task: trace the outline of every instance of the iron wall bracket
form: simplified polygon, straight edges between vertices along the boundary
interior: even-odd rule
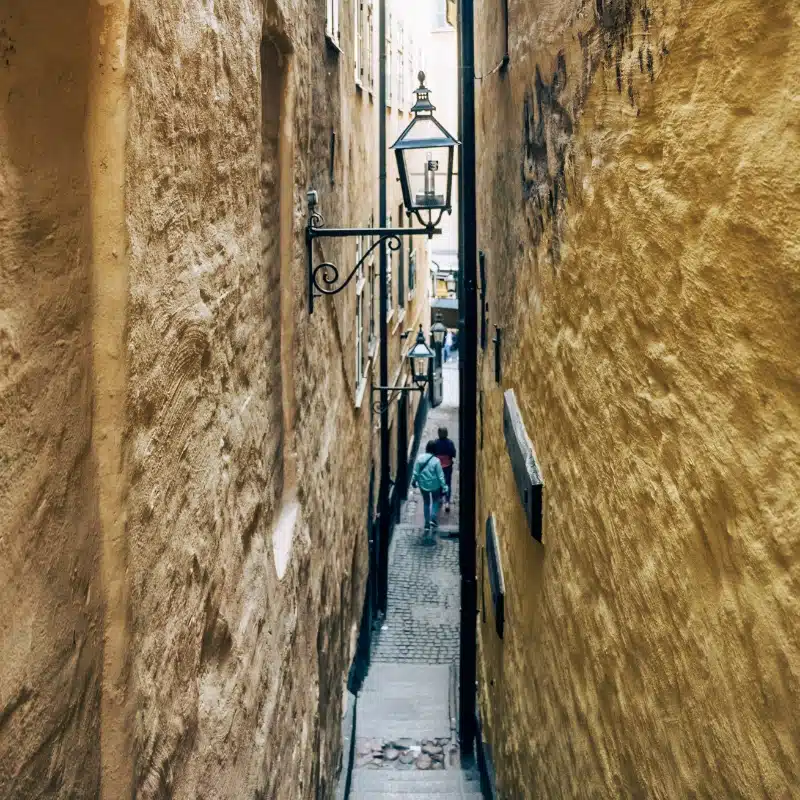
[[[337,294],[346,288],[372,253],[380,246],[385,243],[390,250],[397,252],[403,247],[401,237],[420,235],[431,237],[442,232],[440,228],[431,225],[421,228],[325,228],[323,216],[309,203],[309,219],[306,229],[309,313],[313,315],[315,298]],[[333,262],[323,262],[315,266],[313,262],[313,244],[316,239],[329,238],[354,238],[363,236],[377,237],[343,280],[340,281],[340,270]]]

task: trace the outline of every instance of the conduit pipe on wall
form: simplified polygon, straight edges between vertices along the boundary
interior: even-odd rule
[[[380,428],[380,449],[381,455],[378,506],[379,514],[378,561],[378,610],[385,615],[387,609],[389,540],[391,527],[389,503],[390,469],[389,399],[387,388],[389,384],[388,341],[387,250],[383,245],[379,249],[379,326]],[[379,0],[379,147],[379,227],[387,228],[387,156],[386,101],[386,0]]]
[[[459,555],[461,580],[461,610],[459,728],[462,753],[472,755],[476,726],[476,630],[477,618],[476,539],[476,432],[477,410],[477,229],[475,109],[474,0],[461,0],[459,19],[460,152],[459,175],[460,183],[459,228],[460,238],[459,301],[459,345],[461,352],[460,385],[460,478],[461,486]]]

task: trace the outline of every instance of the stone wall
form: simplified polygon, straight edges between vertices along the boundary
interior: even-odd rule
[[[800,788],[800,626],[797,607],[800,462],[798,361],[800,116],[792,93],[800,80],[799,7],[777,0],[755,6],[734,0],[689,4],[663,0],[531,3],[510,0],[510,67],[478,82],[479,240],[489,275],[489,324],[503,327],[502,382],[495,384],[491,342],[482,359],[479,479],[479,544],[487,514],[495,513],[506,578],[505,638],[497,637],[484,565],[479,665],[481,714],[502,797],[790,797]],[[544,537],[541,546],[528,534],[503,437],[503,390],[513,387],[544,474]],[[476,34],[479,76],[491,70],[503,56],[503,4],[480,2]]]
[[[99,693],[102,668],[99,567],[100,553],[91,452],[92,431],[89,172],[84,147],[84,116],[89,94],[88,2],[69,4],[33,0],[0,9],[0,230],[0,594],[4,611],[0,625],[0,796],[21,799],[60,787],[65,796],[93,797],[97,790],[99,759]]]
[[[324,3],[219,0],[192,4],[118,0],[65,11],[52,0],[19,1],[0,13],[0,84],[2,91],[0,158],[0,462],[7,479],[0,488],[2,601],[12,612],[3,625],[0,676],[0,795],[171,798],[261,797],[273,800],[331,796],[339,763],[342,686],[352,657],[367,571],[365,523],[371,435],[370,408],[356,409],[347,368],[350,344],[338,334],[331,303],[308,318],[304,230],[306,188],[330,173],[329,135],[375,138],[374,112],[340,108],[354,96],[351,33],[343,23],[343,53],[326,45]],[[359,143],[361,155],[347,173],[347,193],[370,196],[376,169],[369,148]],[[352,4],[342,3],[342,21],[352,17]],[[328,91],[340,74],[341,92]]]

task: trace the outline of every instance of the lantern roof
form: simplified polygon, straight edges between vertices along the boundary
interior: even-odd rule
[[[430,92],[424,85],[425,74],[421,71],[418,77],[421,85],[415,90],[417,101],[411,109],[415,116],[391,147],[392,150],[418,149],[444,147],[454,147],[460,144],[436,119],[432,113],[435,109],[429,98]]]
[[[408,358],[414,359],[418,358],[431,359],[435,357],[434,353],[427,344],[421,327],[420,328],[415,344],[408,353]]]

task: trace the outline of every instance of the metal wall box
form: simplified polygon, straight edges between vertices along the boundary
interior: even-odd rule
[[[504,614],[505,586],[500,549],[497,535],[494,515],[490,515],[486,522],[486,544],[487,566],[494,610],[496,632],[502,640],[504,633]]]
[[[527,433],[513,390],[507,390],[504,394],[504,431],[506,444],[519,494],[528,522],[531,535],[538,541],[542,541],[543,515],[543,481],[532,443]]]

